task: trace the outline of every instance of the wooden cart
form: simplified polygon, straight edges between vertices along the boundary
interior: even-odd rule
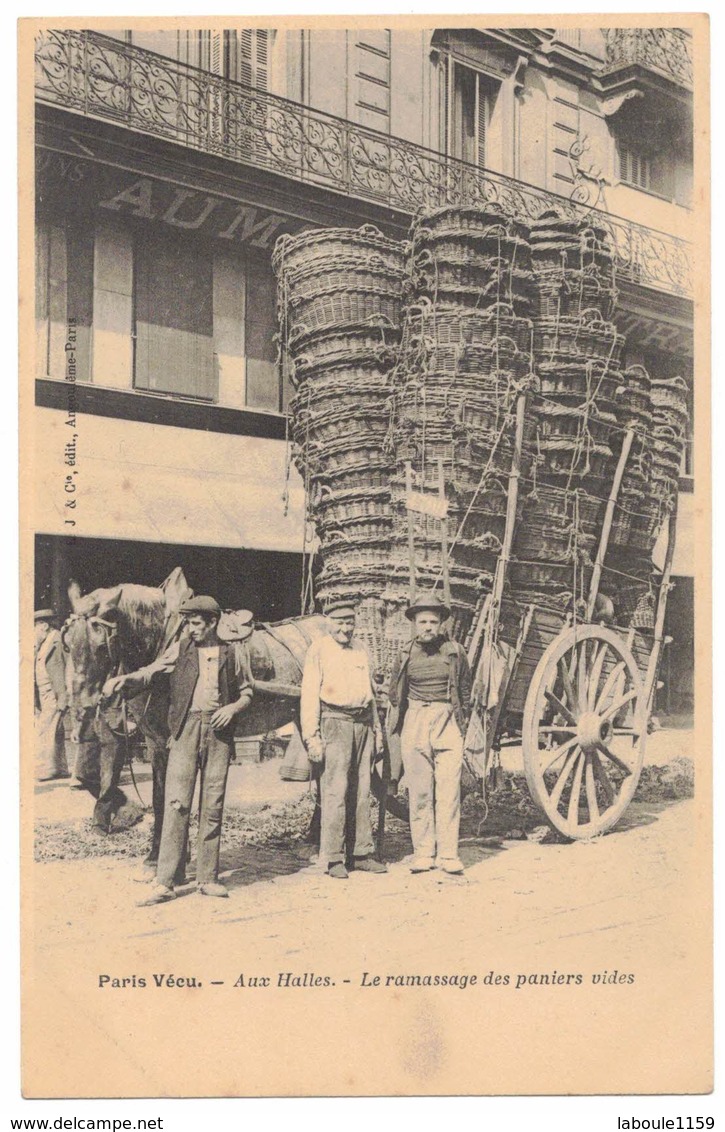
[[[663,632],[676,530],[676,509],[669,519],[667,547],[654,616],[654,629],[649,632],[595,622],[595,610],[618,494],[634,436],[631,430],[625,434],[604,517],[586,607],[581,620],[535,604],[526,607],[514,634],[502,628],[501,611],[516,519],[526,400],[521,393],[516,408],[516,447],[510,476],[505,534],[492,588],[479,615],[467,647],[474,675],[473,718],[466,745],[476,752],[477,774],[485,776],[503,745],[521,745],[526,777],[532,796],[554,828],[570,839],[588,839],[610,829],[621,817],[635,793],[641,771],[663,644]]]

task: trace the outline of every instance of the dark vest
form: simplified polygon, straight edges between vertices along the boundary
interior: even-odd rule
[[[170,677],[170,703],[168,719],[170,732],[173,739],[178,739],[182,731],[188,715],[199,674],[198,651],[192,639],[186,638],[180,642],[178,658]],[[239,697],[238,681],[236,675],[234,653],[233,649],[229,644],[219,643],[219,697],[221,706],[235,702]],[[222,734],[231,736],[234,728],[233,724]]]

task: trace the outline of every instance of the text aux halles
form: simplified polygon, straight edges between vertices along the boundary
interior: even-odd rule
[[[298,973],[290,972],[278,972],[274,980],[272,976],[253,975],[241,973],[234,983],[234,987],[246,989],[267,988],[275,985],[279,988],[306,988],[329,987],[336,985],[330,975],[318,975],[313,972]]]

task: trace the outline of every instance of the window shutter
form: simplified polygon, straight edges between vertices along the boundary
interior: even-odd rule
[[[135,328],[136,342],[134,384],[136,388],[208,400],[216,400],[217,384],[214,356],[212,313],[212,253],[198,244],[165,234],[159,234],[138,242],[135,251]]]
[[[212,32],[210,38],[210,70],[215,74],[223,74],[223,60],[224,56],[223,47],[223,33],[218,33]]]
[[[269,75],[270,32],[266,29],[241,29],[238,34],[239,52],[239,71],[238,78],[242,83],[264,91],[268,90]]]
[[[487,84],[483,75],[479,74],[477,86],[476,158],[476,164],[480,167],[484,167],[486,159],[486,146],[488,125],[491,111],[490,94]]]
[[[256,67],[255,84],[259,89],[267,91],[268,87],[269,61],[269,31],[265,29],[255,29],[256,53]]]
[[[254,76],[253,59],[253,39],[254,33],[252,29],[242,29],[239,33],[239,80],[243,83],[249,86],[254,85],[253,80]]]

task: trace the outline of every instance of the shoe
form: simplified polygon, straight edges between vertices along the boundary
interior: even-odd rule
[[[352,868],[356,871],[366,871],[372,873],[387,873],[387,867],[382,863],[371,857],[355,858]]]
[[[435,866],[434,858],[414,858],[414,859],[410,866],[410,871],[413,873],[418,873],[432,870]]]
[[[327,871],[327,875],[335,879],[347,879],[349,875],[345,865],[341,862],[330,863]]]
[[[462,874],[464,871],[464,867],[461,861],[456,858],[451,858],[447,859],[440,859],[439,866],[444,872],[455,875]]]
[[[69,772],[63,773],[57,773],[36,778],[38,782],[46,782],[60,780],[65,780],[70,778],[71,776]]]
[[[177,897],[174,890],[164,885],[155,884],[149,887],[149,892],[136,903],[140,907],[153,905],[169,901]]]
[[[229,894],[228,890],[223,884],[216,882],[206,882],[198,885],[198,890],[201,895],[223,898],[228,898]]]

